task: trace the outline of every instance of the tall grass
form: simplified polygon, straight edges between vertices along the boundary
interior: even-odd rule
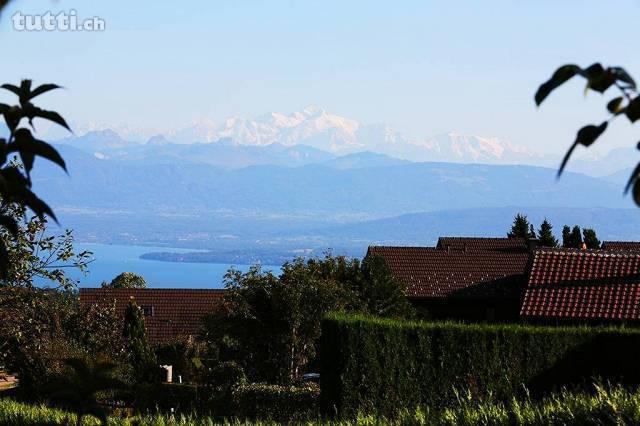
[[[495,425],[633,425],[640,424],[640,391],[630,392],[619,386],[597,386],[593,394],[562,392],[537,402],[530,400],[519,401],[514,399],[508,403],[475,403],[461,398],[456,405],[442,410],[433,410],[426,408],[401,411],[396,419],[387,419],[361,413],[353,420],[311,420],[303,424],[312,425],[342,426],[363,425],[403,425],[407,424],[448,426]],[[0,425],[58,425],[75,424],[75,415],[41,405],[29,405],[7,399],[0,399]],[[208,417],[200,417],[184,415],[170,416],[160,414],[134,417],[128,419],[110,418],[109,425],[172,426],[228,425],[232,426],[250,424],[258,426],[276,425],[276,423],[264,420],[251,423],[238,419],[219,420]],[[84,421],[84,425],[100,425],[97,419],[87,417]]]

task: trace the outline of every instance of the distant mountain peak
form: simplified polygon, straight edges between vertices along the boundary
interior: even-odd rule
[[[316,105],[308,105],[300,111],[291,113],[271,112],[252,119],[236,116],[217,122],[207,118],[200,119],[187,127],[152,137],[147,144],[156,145],[206,143],[220,143],[224,141],[225,145],[252,146],[263,147],[273,144],[288,146],[308,146],[337,155],[342,155],[367,151],[409,161],[431,161],[469,163],[541,164],[540,156],[522,147],[496,137],[475,136],[453,131],[427,138],[409,138],[386,124],[365,125],[355,120],[331,113]],[[108,133],[95,138],[119,140],[116,135]]]

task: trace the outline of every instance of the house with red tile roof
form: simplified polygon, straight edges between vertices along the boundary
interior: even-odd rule
[[[221,306],[223,300],[224,290],[204,289],[123,289],[101,288],[80,288],[79,292],[81,308],[86,309],[92,305],[109,306],[115,305],[116,314],[123,316],[129,301],[134,300],[143,311],[146,331],[151,344],[161,344],[197,334],[205,316],[213,312]]]
[[[405,285],[407,296],[414,306],[434,318],[445,318],[469,320],[517,320],[520,306],[521,294],[526,282],[526,273],[531,250],[525,239],[511,238],[489,238],[441,237],[435,247],[399,247],[377,246],[370,247],[366,256],[378,256],[382,257],[393,275]]]
[[[521,310],[521,317],[526,320],[534,321],[581,322],[635,322],[640,320],[640,252],[625,249],[607,250],[537,249],[534,254]],[[611,248],[611,244],[604,246]]]

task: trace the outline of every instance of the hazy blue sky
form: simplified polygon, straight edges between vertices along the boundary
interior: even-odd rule
[[[638,51],[640,5],[639,1],[345,1],[127,1],[15,0],[0,21],[0,43],[3,55],[2,80],[15,81],[23,77],[62,84],[70,90],[43,98],[47,105],[59,109],[73,122],[102,122],[152,128],[177,128],[203,116],[218,120],[233,115],[250,117],[270,111],[292,112],[314,103],[332,112],[368,123],[386,122],[409,135],[425,137],[451,130],[487,136],[500,136],[543,152],[564,150],[580,125],[605,118],[603,99],[595,93],[584,100],[581,81],[568,85],[537,112],[532,99],[536,87],[559,65],[569,61],[585,65],[597,60],[626,67],[640,79],[640,55]],[[98,15],[106,21],[106,31],[91,33],[49,32],[20,32],[13,30],[11,18],[15,11],[35,13],[76,9],[80,19]],[[640,137],[640,126],[632,127],[621,119],[600,143],[615,146],[635,143]]]

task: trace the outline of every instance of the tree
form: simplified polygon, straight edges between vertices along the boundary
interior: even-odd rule
[[[590,249],[599,249],[601,244],[596,235],[596,234],[595,230],[588,228],[584,228],[583,231],[584,242],[587,248]]]
[[[250,380],[285,383],[292,383],[316,362],[322,317],[330,311],[347,311],[398,317],[412,315],[413,311],[404,294],[404,288],[391,275],[382,259],[374,257],[368,258],[363,261],[327,254],[324,258],[296,259],[283,265],[281,275],[277,276],[256,266],[244,274],[234,269],[229,270],[225,277],[226,295],[224,309],[207,319],[205,339],[217,348],[219,361],[236,361],[246,373]]]
[[[359,275],[361,282],[356,291],[360,303],[356,310],[375,316],[386,317],[405,318],[413,316],[413,309],[406,296],[405,288],[398,280],[394,278],[387,266],[383,258],[379,256],[367,256],[362,262]]]
[[[123,272],[117,276],[108,284],[104,281],[101,287],[106,288],[116,288],[133,289],[137,289],[146,288],[147,286],[146,280],[140,275],[135,273],[129,272]]]
[[[115,365],[109,362],[101,361],[92,361],[80,358],[70,358],[63,361],[69,369],[49,385],[51,400],[68,410],[76,414],[76,424],[81,426],[83,417],[87,415],[92,415],[98,418],[104,426],[108,423],[107,414],[104,407],[98,402],[98,395],[102,392],[113,390],[123,389],[126,385],[114,376]]]
[[[558,247],[558,241],[554,236],[552,231],[553,227],[549,221],[545,218],[540,227],[538,231],[538,235],[539,245],[545,247]]]
[[[577,224],[571,230],[566,240],[564,238],[564,229],[563,232],[563,247],[568,248],[574,248],[581,249],[583,244],[581,229]]]
[[[9,133],[6,139],[0,137],[0,179],[3,183],[0,187],[0,198],[7,204],[15,204],[20,207],[31,209],[41,220],[48,216],[56,220],[55,216],[51,208],[32,191],[31,173],[34,165],[35,158],[40,157],[50,160],[66,171],[66,164],[56,149],[46,142],[36,139],[28,127],[21,127],[22,123],[25,119],[33,130],[33,120],[38,118],[51,121],[69,130],[67,123],[57,112],[41,109],[33,104],[33,98],[60,87],[54,84],[44,84],[32,89],[32,80],[22,80],[19,86],[4,83],[0,88],[10,91],[18,97],[19,104],[11,106],[0,102],[0,111],[6,123]],[[13,215],[2,212],[0,216],[0,226],[15,238],[18,234],[19,228],[18,223]],[[6,279],[10,265],[5,239],[0,239],[0,277]],[[19,156],[21,164],[12,160],[15,154]]]
[[[83,273],[87,271],[89,265],[93,260],[93,253],[89,251],[76,252],[73,247],[74,239],[72,230],[68,229],[59,235],[53,235],[49,232],[46,219],[35,216],[30,218],[26,218],[26,209],[18,204],[0,201],[0,212],[5,216],[10,217],[17,223],[17,228],[12,235],[5,230],[0,230],[0,240],[4,243],[9,263],[4,280],[0,280],[0,287],[32,287],[37,277],[63,289],[72,289],[79,282],[70,277],[67,273],[70,269],[76,269]]]
[[[571,242],[571,229],[568,225],[564,225],[563,227],[562,234],[562,247],[566,248],[571,247],[572,243]]]
[[[157,376],[157,364],[155,355],[149,344],[146,333],[142,309],[131,299],[125,311],[123,334],[129,353],[129,362],[138,381],[146,382],[155,380]]]
[[[623,67],[609,67],[605,68],[599,63],[595,63],[584,69],[574,64],[570,64],[559,67],[550,78],[539,87],[534,97],[536,105],[540,105],[550,93],[577,75],[585,78],[587,82],[585,92],[590,90],[602,93],[606,92],[609,88],[614,87],[619,91],[619,95],[610,100],[606,106],[609,117],[599,125],[593,124],[582,127],[578,132],[575,140],[567,152],[558,170],[558,176],[561,175],[574,150],[580,145],[589,148],[605,132],[610,121],[624,114],[631,123],[635,123],[640,117],[640,97],[634,80]],[[640,205],[640,162],[631,174],[625,188],[625,194],[633,187],[633,197],[636,204]]]
[[[528,222],[527,216],[519,213],[515,216],[510,232],[506,235],[510,238],[523,238],[528,240],[535,237],[535,232],[532,225]]]

